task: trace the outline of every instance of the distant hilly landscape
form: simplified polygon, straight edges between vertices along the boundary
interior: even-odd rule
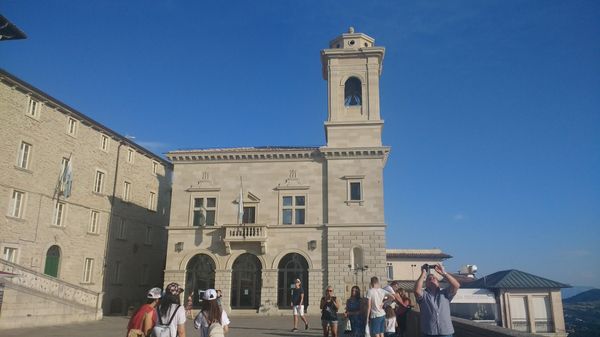
[[[569,334],[568,337],[600,337],[600,289],[591,289],[565,299],[563,301],[566,329]]]

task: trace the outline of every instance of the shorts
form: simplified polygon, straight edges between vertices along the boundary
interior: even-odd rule
[[[321,322],[323,327],[330,326],[337,326],[339,322],[338,320],[323,320],[322,318]]]
[[[294,305],[293,308],[293,315],[296,316],[301,315],[299,316],[304,316],[304,305]]]
[[[383,334],[385,330],[385,316],[381,316],[379,317],[371,318],[369,322],[370,334],[372,335],[379,334]]]

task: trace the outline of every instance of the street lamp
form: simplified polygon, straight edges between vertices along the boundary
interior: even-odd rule
[[[352,265],[349,264],[348,266],[350,270],[354,272],[354,284],[356,284],[357,278],[357,274],[360,270],[361,274],[361,286],[365,294],[366,294],[366,290],[364,284],[364,272],[368,270],[368,266],[367,265],[360,267],[357,264],[354,269],[353,267],[352,269]]]

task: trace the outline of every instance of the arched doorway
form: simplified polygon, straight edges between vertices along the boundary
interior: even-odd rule
[[[237,258],[233,265],[232,272],[231,307],[234,309],[252,309],[260,307],[261,276],[262,268],[261,263],[256,256],[248,253],[244,253]]]
[[[45,263],[44,274],[55,277],[59,277],[58,276],[60,261],[60,254],[61,256],[60,248],[56,245],[52,245],[48,250],[46,254],[46,259]]]
[[[304,305],[306,309],[308,305],[308,291],[309,287],[308,278],[308,264],[306,260],[302,255],[295,253],[291,253],[284,256],[279,263],[278,268],[278,306],[281,308],[289,308],[291,301],[291,289],[294,285],[295,279],[300,279],[304,290]]]
[[[208,289],[214,288],[215,282],[215,263],[211,257],[205,254],[198,254],[189,261],[186,268],[186,281],[184,302],[186,302],[189,295],[192,294],[194,308],[200,308],[200,301],[199,292]]]

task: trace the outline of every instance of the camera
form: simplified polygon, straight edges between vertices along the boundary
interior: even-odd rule
[[[432,269],[435,269],[436,265],[429,264],[425,264],[423,265],[422,265],[421,269],[424,270],[428,271]]]

